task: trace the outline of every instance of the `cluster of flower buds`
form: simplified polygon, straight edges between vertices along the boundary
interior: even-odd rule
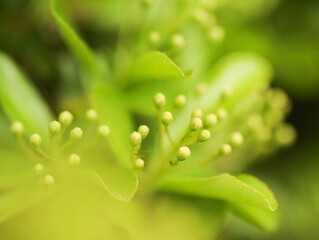
[[[145,163],[143,159],[139,156],[139,152],[141,147],[142,142],[148,135],[150,130],[149,130],[148,126],[144,125],[140,125],[138,128],[138,130],[131,133],[130,137],[130,141],[132,146],[132,150],[131,159],[133,163],[135,169],[142,170],[144,167]]]

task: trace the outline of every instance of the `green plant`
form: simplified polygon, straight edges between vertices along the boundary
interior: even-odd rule
[[[185,67],[193,65],[196,60],[185,58],[185,53],[194,54],[193,49],[184,48],[193,37],[207,45],[207,36],[192,34],[196,29],[209,30],[209,36],[219,40],[225,33],[215,23],[203,24],[202,18],[212,16],[203,8],[198,8],[195,15],[196,24],[185,29],[183,24],[188,23],[187,12],[179,12],[179,7],[171,6],[186,19],[169,30],[158,24],[161,33],[139,23],[135,30],[141,35],[134,38],[129,29],[134,22],[121,23],[118,46],[110,55],[114,60],[113,64],[102,61],[81,39],[65,20],[55,0],[52,5],[52,12],[64,39],[80,62],[83,91],[88,103],[74,116],[68,111],[63,111],[58,117],[57,121],[38,93],[5,53],[0,54],[0,95],[1,105],[7,117],[12,121],[11,129],[25,153],[16,157],[15,168],[2,157],[4,164],[1,175],[0,220],[5,220],[28,207],[59,194],[70,195],[79,184],[81,200],[73,206],[76,213],[79,208],[91,209],[93,203],[106,219],[101,226],[84,225],[80,232],[90,232],[89,226],[117,239],[187,239],[209,239],[217,235],[225,221],[225,213],[230,211],[265,231],[274,232],[278,225],[278,204],[272,192],[263,182],[248,174],[230,175],[228,171],[237,172],[257,158],[270,153],[282,146],[289,146],[295,139],[295,129],[282,121],[290,108],[290,101],[283,91],[268,87],[273,71],[266,60],[254,53],[235,53],[224,57],[211,66],[209,58],[204,53],[194,66],[195,72],[186,74],[164,53],[157,50],[165,50]],[[52,233],[52,239],[66,239],[74,235],[57,226],[44,226],[43,235],[56,227],[61,230]],[[74,218],[70,218],[64,213],[66,227],[73,224]],[[88,192],[102,198],[92,199],[86,196]],[[177,30],[190,32],[182,36]],[[27,157],[32,164],[25,164]],[[35,234],[40,240],[42,235]],[[199,75],[195,74],[199,67]],[[81,238],[86,239],[84,233]]]

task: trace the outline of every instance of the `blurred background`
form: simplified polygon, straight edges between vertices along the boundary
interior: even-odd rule
[[[275,193],[281,206],[282,218],[282,223],[278,232],[270,236],[239,220],[234,217],[227,228],[223,231],[219,239],[223,240],[238,239],[319,239],[318,221],[319,217],[319,192],[318,188],[319,176],[319,80],[319,0],[221,0],[213,2],[219,6],[216,15],[227,33],[225,39],[212,54],[216,54],[216,59],[226,53],[237,51],[255,51],[271,61],[275,70],[275,78],[272,84],[285,90],[292,99],[293,103],[293,109],[289,117],[288,121],[294,125],[298,132],[298,140],[292,148],[283,150],[263,161],[250,166],[245,172],[252,173],[268,183]],[[0,0],[0,50],[12,56],[21,67],[34,82],[52,108],[56,110],[63,106],[72,105],[77,99],[80,86],[77,80],[77,65],[61,39],[49,10],[49,3],[45,0]],[[108,51],[116,39],[116,27],[121,10],[117,3],[122,1],[95,0],[91,1],[73,1],[68,4],[68,10],[74,24],[83,37],[93,49],[102,54]]]

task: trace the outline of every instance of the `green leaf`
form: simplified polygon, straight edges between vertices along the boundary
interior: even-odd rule
[[[58,26],[59,31],[67,44],[79,61],[85,71],[86,82],[93,81],[98,81],[102,79],[101,72],[99,65],[100,64],[98,61],[92,50],[87,45],[78,35],[75,31],[70,25],[67,21],[59,0],[53,0],[51,6],[51,12]]]
[[[274,211],[277,209],[278,205],[274,197],[269,192],[265,192],[265,194],[254,187],[255,186],[260,187],[260,183],[252,182],[252,186],[251,186],[232,175],[226,173],[215,176],[203,178],[188,178],[176,176],[164,177],[159,183],[160,189],[183,194],[205,198],[218,199],[237,205],[249,206],[269,211]]]
[[[48,130],[47,130],[49,122],[53,119],[53,117],[48,107],[42,98],[32,85],[25,75],[21,72],[10,58],[6,55],[0,52],[0,101],[4,111],[8,118],[12,121],[21,121],[23,124],[28,134],[38,133],[44,136],[48,136]]]
[[[93,90],[93,101],[95,108],[98,113],[99,117],[102,122],[110,127],[111,131],[109,135],[109,142],[114,153],[123,166],[132,167],[131,156],[131,146],[129,138],[130,135],[133,131],[133,125],[131,117],[126,107],[123,97],[119,91],[115,88],[107,85],[103,85],[99,84]]]
[[[159,52],[149,52],[136,59],[133,63],[129,69],[126,75],[126,83],[130,85],[135,84],[139,82],[152,81],[164,81],[186,79],[191,76],[191,73],[186,75],[183,72],[165,53]]]
[[[18,190],[14,190],[9,192],[1,193],[0,196],[0,222],[2,222],[11,217],[39,202],[45,198],[45,190],[38,186],[32,186],[30,187],[25,187]]]

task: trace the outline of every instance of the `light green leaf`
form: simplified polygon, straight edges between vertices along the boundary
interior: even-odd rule
[[[30,187],[24,187],[18,190],[13,190],[9,192],[5,192],[0,194],[0,222],[4,221],[9,218],[13,216],[39,202],[45,198],[45,191],[39,186],[32,186]]]
[[[51,6],[51,12],[57,24],[61,34],[64,39],[70,48],[81,64],[85,71],[86,82],[93,81],[98,81],[102,78],[101,74],[101,70],[99,68],[99,62],[91,49],[87,45],[78,35],[75,31],[70,25],[67,21],[63,13],[63,9],[59,0],[53,0]]]
[[[47,129],[49,123],[53,118],[53,117],[48,107],[42,98],[29,81],[26,76],[22,73],[8,56],[0,52],[0,102],[7,117],[12,121],[22,121],[28,134],[37,133],[47,137],[48,133]]]
[[[160,189],[173,192],[194,196],[206,198],[217,199],[223,200],[232,204],[248,206],[257,208],[269,211],[274,211],[277,209],[278,205],[276,201],[272,195],[267,192],[266,191],[266,195],[262,192],[253,187],[255,184],[259,187],[254,181],[253,186],[251,186],[232,175],[227,173],[219,175],[210,177],[202,178],[185,178],[177,176],[164,177],[159,183]]]
[[[186,79],[190,77],[192,73],[185,75],[183,72],[165,53],[159,52],[148,52],[137,59],[131,66],[128,71],[126,75],[126,83],[130,85],[131,84],[135,84],[139,82],[152,81],[160,81],[175,80]]]
[[[123,166],[132,167],[131,159],[131,146],[129,138],[130,135],[133,131],[133,125],[131,117],[126,107],[125,103],[121,94],[117,89],[107,85],[102,85],[98,84],[93,90],[93,101],[95,108],[98,113],[99,117],[102,122],[110,127],[111,131],[109,135],[109,142],[112,148],[113,152]]]

